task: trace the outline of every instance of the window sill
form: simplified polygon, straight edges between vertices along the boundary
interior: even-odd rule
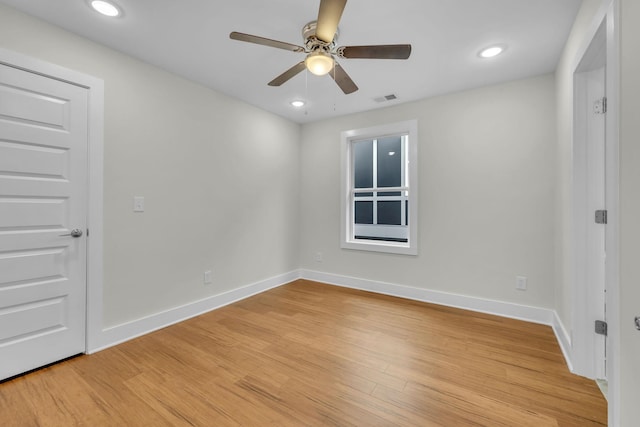
[[[341,248],[345,249],[367,251],[395,254],[408,255],[417,256],[417,247],[410,247],[407,243],[391,242],[386,241],[382,242],[369,240],[359,240],[357,241],[346,241],[341,243]]]

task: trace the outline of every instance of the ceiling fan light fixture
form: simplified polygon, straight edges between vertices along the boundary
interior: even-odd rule
[[[121,10],[113,3],[102,0],[92,0],[90,3],[91,7],[96,11],[101,14],[110,17],[117,17],[121,15]]]
[[[329,53],[319,50],[309,54],[305,60],[305,65],[310,72],[316,75],[321,76],[325,75],[330,72],[334,65],[334,59]]]

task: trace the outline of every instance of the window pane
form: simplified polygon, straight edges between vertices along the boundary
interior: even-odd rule
[[[355,214],[354,216],[356,224],[373,224],[373,202],[369,201],[355,201]]]
[[[361,193],[355,193],[355,197],[373,197],[373,193],[371,192],[365,192]]]
[[[373,188],[373,140],[366,140],[364,141],[358,141],[353,143],[354,169],[354,188]]]
[[[378,192],[378,196],[380,197],[393,196],[401,196],[401,192]]]
[[[396,136],[378,139],[377,148],[377,181],[378,187],[399,187],[402,185],[401,166],[401,136]]]
[[[377,203],[378,207],[378,216],[377,220],[378,224],[389,225],[401,225],[401,201],[380,201]]]

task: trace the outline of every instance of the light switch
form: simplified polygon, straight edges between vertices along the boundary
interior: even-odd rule
[[[144,197],[140,196],[134,196],[134,204],[133,211],[136,212],[144,212]]]

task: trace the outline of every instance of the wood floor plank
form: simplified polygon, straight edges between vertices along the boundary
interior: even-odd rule
[[[569,373],[551,327],[547,326],[300,280],[89,356],[82,356],[0,383],[0,426],[12,426],[295,426],[605,426],[607,419],[607,405],[594,382]]]

